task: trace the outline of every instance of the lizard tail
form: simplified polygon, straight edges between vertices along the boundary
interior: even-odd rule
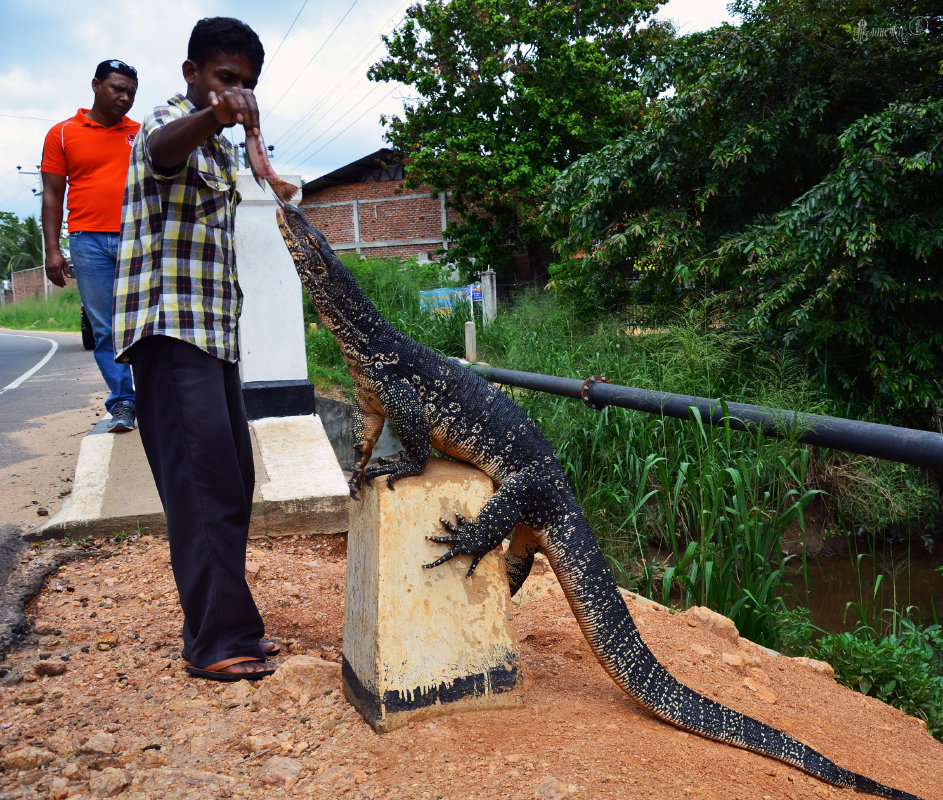
[[[921,800],[915,795],[887,786],[845,769],[791,736],[721,704],[691,689],[672,676],[657,659],[642,639],[590,527],[580,511],[572,509],[561,522],[547,529],[541,538],[544,551],[559,580],[586,639],[603,667],[631,698],[660,718],[684,730],[760,753],[796,766],[831,784],[899,800]]]

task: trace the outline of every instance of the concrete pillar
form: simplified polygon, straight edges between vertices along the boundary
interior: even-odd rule
[[[440,208],[441,228],[443,233],[442,238],[442,247],[447,250],[449,243],[445,237],[444,232],[448,224],[448,220],[446,202],[446,195],[444,192],[439,194]]]
[[[313,414],[315,410],[313,385],[308,381],[304,331],[301,282],[277,226],[275,215],[276,202],[270,190],[259,187],[248,170],[238,173],[237,188],[242,197],[236,215],[235,242],[238,277],[244,296],[242,313],[239,324],[240,366],[248,417],[252,419],[273,416],[290,416]],[[281,176],[285,180],[300,186],[299,176]]]
[[[476,328],[474,321],[467,321],[464,326],[465,346],[465,360],[471,363],[477,362],[477,351]]]
[[[496,293],[496,275],[495,271],[488,269],[481,272],[482,300],[482,308],[483,324],[487,325],[495,318],[497,306]]]
[[[364,488],[361,501],[352,503],[349,527],[342,672],[345,695],[375,730],[383,733],[420,718],[469,710],[520,705],[520,692],[514,691],[521,680],[510,596],[501,548],[482,558],[472,578],[465,578],[471,556],[458,557],[432,570],[423,567],[448,549],[425,538],[445,531],[438,519],[460,513],[473,518],[493,492],[492,480],[474,467],[442,459],[431,459],[424,473],[398,481],[393,492],[381,478]]]
[[[360,207],[358,198],[353,200],[352,211],[353,231],[354,241],[358,255],[361,254]]]

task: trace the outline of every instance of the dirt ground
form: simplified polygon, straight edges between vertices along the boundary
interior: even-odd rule
[[[184,798],[483,798],[772,800],[857,797],[780,762],[682,732],[648,714],[624,696],[590,654],[553,574],[540,564],[513,603],[525,683],[521,708],[435,717],[383,735],[375,734],[343,697],[338,666],[342,648],[346,537],[300,537],[250,542],[248,576],[271,637],[281,643],[284,674],[301,661],[320,665],[320,681],[301,689],[275,677],[256,683],[221,684],[189,678],[179,654],[180,617],[165,541],[146,534],[134,539],[89,543],[51,575],[26,608],[33,627],[25,642],[7,654],[0,669],[0,799],[121,797],[133,800]],[[919,720],[835,684],[825,665],[772,655],[745,641],[713,614],[672,614],[629,595],[627,601],[646,641],[672,673],[698,691],[797,736],[843,766],[930,800],[943,800],[943,745],[931,738]],[[100,400],[92,399],[88,410],[50,417],[22,435],[37,457],[1,473],[0,520],[27,528],[40,522],[39,508],[55,514],[66,496],[81,436],[95,422]],[[53,544],[31,546],[27,558],[41,559]]]

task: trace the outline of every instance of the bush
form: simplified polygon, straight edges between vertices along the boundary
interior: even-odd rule
[[[921,470],[914,466],[882,459],[836,451],[819,460],[815,468],[814,483],[830,495],[835,519],[841,529],[848,531],[880,532],[884,535],[908,536],[911,532],[919,532],[927,543],[941,505],[938,494],[921,476]]]
[[[790,657],[807,656],[811,654],[816,636],[825,632],[813,624],[810,610],[802,605],[794,609],[781,608],[775,615],[776,629],[778,636],[778,649],[785,655]]]
[[[813,657],[826,661],[834,668],[836,681],[866,695],[872,696],[926,722],[928,731],[943,742],[943,628],[939,625],[921,627],[904,618],[898,633],[877,639],[869,629],[860,628],[853,633],[827,634],[812,649]]]

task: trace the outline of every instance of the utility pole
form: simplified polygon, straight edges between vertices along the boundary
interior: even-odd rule
[[[32,188],[30,190],[34,197],[39,198],[40,206],[39,214],[36,216],[42,226],[42,189]],[[29,175],[34,176],[38,179],[41,174],[41,165],[35,165],[36,171],[24,171],[20,165],[17,166],[18,173],[22,175]],[[52,284],[43,272],[43,283],[44,297],[48,298],[52,290]],[[14,291],[14,296],[13,301],[16,302],[15,291],[15,282],[11,271],[11,281]],[[45,263],[45,251],[44,253],[43,264]]]
[[[24,175],[36,176],[40,176],[40,165],[36,165],[36,171],[24,171],[20,165],[17,165],[16,169],[17,169],[19,174]],[[38,197],[42,195],[42,190],[35,188],[30,189],[34,197]]]
[[[246,168],[251,168],[249,157],[245,142],[238,143],[238,148],[242,151],[241,156],[242,165]],[[270,162],[274,153],[275,145],[267,145],[266,149],[268,150]]]

